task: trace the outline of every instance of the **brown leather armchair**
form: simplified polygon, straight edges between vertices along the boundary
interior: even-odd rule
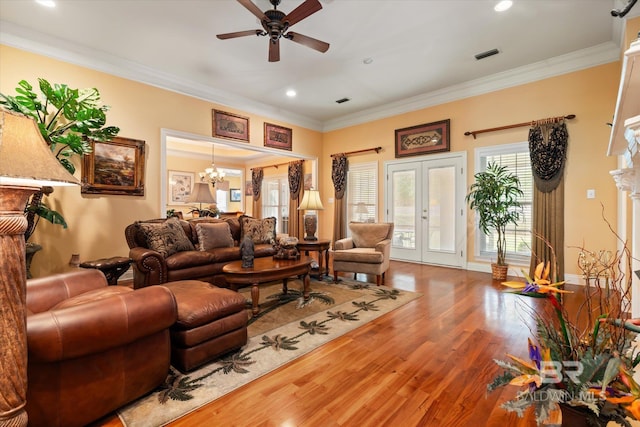
[[[165,380],[170,367],[170,347],[169,328],[177,319],[176,303],[172,293],[166,287],[158,286],[137,290],[122,286],[108,286],[105,277],[98,269],[78,269],[77,271],[27,280],[27,302],[28,387],[26,408],[30,426],[82,426],[98,419],[120,407],[151,391]]]

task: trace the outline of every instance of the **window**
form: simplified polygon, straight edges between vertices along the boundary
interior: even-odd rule
[[[276,218],[277,233],[288,233],[289,207],[290,197],[289,193],[288,180],[288,176],[274,176],[270,177],[264,177],[262,185],[262,218],[272,217]]]
[[[377,161],[372,163],[350,164],[347,177],[347,189],[346,194],[347,208],[347,223],[351,221],[362,222],[377,222],[378,202],[377,203],[378,184],[377,180],[378,170]]]
[[[228,206],[227,201],[229,196],[229,192],[225,190],[221,190],[216,188],[216,196],[217,208],[218,208],[220,212],[228,212]]]
[[[476,149],[476,172],[484,171],[489,163],[496,163],[507,168],[519,177],[521,188],[524,194],[520,199],[522,208],[518,225],[509,225],[506,230],[507,260],[517,264],[528,264],[531,254],[530,247],[532,226],[533,182],[528,146],[527,142],[517,143]],[[494,233],[487,235],[479,231],[476,236],[476,256],[491,258],[496,258],[496,245],[497,235]]]

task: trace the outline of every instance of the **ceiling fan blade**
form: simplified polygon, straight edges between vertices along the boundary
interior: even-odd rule
[[[265,20],[269,20],[263,12],[250,0],[236,0],[253,14],[261,21]]]
[[[308,36],[293,32],[288,32],[285,36],[287,39],[316,50],[325,53],[329,48],[331,44],[316,39]]]
[[[322,9],[322,6],[318,0],[307,0],[295,9],[283,18],[283,22],[289,22],[289,27],[304,19],[314,13]]]
[[[277,62],[280,60],[280,56],[279,39],[274,40],[269,40],[269,62]]]
[[[248,30],[244,31],[234,32],[230,33],[220,34],[216,36],[219,39],[223,40],[228,39],[253,35],[257,35],[257,36],[261,35],[262,31],[263,30]]]

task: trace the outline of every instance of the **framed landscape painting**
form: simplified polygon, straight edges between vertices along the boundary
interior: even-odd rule
[[[249,118],[242,116],[213,109],[212,113],[213,115],[213,136],[232,139],[247,142],[249,142]]]
[[[421,155],[439,152],[450,151],[450,133],[449,129],[450,119],[395,130],[395,158],[410,156]]]
[[[283,149],[291,151],[292,149],[292,129],[268,123],[264,123],[264,146],[274,148]]]
[[[144,175],[145,141],[121,137],[115,137],[109,141],[89,141],[92,149],[90,154],[83,156],[81,193],[88,194],[104,194],[144,196]]]

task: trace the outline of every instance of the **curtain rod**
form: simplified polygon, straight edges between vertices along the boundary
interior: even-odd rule
[[[465,132],[464,136],[472,135],[475,140],[476,138],[476,134],[495,131],[502,130],[519,127],[528,126],[533,126],[536,122],[551,121],[558,121],[564,119],[574,119],[576,116],[573,114],[568,114],[570,115],[554,117],[546,119],[515,124],[498,127],[472,131]]]
[[[259,167],[263,169],[265,168],[268,168],[273,167],[277,169],[280,166],[289,165],[290,162],[284,162],[286,163],[282,163],[271,165]],[[252,171],[256,168],[253,168],[249,169]]]
[[[362,153],[372,151],[376,151],[374,152],[379,153],[382,149],[383,148],[379,146],[379,147],[372,148],[342,153],[337,153],[333,154],[332,153],[330,157],[337,157],[341,155],[342,154],[347,156],[349,155]]]

